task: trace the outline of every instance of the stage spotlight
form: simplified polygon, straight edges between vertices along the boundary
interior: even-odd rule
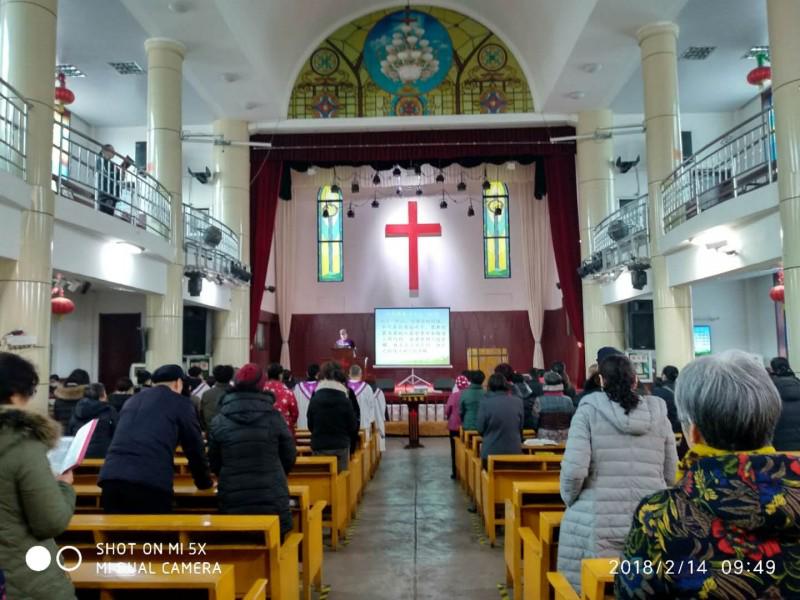
[[[188,274],[188,289],[190,297],[196,297],[200,296],[202,291],[203,277],[201,272],[197,271],[193,271]]]
[[[494,211],[495,216],[501,216],[502,214],[502,206],[499,206],[495,208]]]
[[[590,267],[592,272],[597,273],[601,272],[603,268],[603,261],[601,252],[597,252],[592,254],[590,258]]]
[[[395,166],[392,172],[393,176],[398,177],[402,176],[402,172],[399,166]]]
[[[457,185],[457,190],[461,192],[466,191],[467,187],[467,186],[463,179],[463,174],[462,172],[461,178],[458,184]]]
[[[375,197],[371,203],[371,207],[374,208],[378,208],[380,205],[379,201]]]
[[[439,205],[441,209],[447,209],[448,205],[447,201],[443,199],[442,200]]]
[[[467,215],[468,217],[472,217],[475,215],[475,211],[473,207],[471,201],[470,204],[467,210]]]
[[[417,196],[421,196],[423,193],[423,191],[421,187],[419,185],[416,189],[415,193]]]
[[[353,209],[352,205],[351,203],[346,214],[348,218],[353,218],[355,217],[355,213]]]
[[[219,245],[222,239],[222,231],[217,227],[211,224],[205,231],[203,240],[205,245],[212,247],[215,247]]]
[[[401,196],[402,194],[402,188],[401,186],[397,186],[396,190],[396,194],[397,196]]]
[[[647,286],[648,280],[646,271],[639,269],[631,270],[631,283],[633,288],[637,290],[642,290]]]
[[[330,214],[326,204],[326,206],[323,209],[322,216],[325,218],[329,218]]]
[[[375,185],[380,185],[381,181],[380,177],[378,172],[376,171],[372,179],[372,183]]]
[[[445,181],[445,177],[441,169],[435,179],[437,183],[444,183]]]
[[[237,279],[245,283],[249,283],[252,277],[251,273],[246,269],[239,263],[235,261],[231,261],[230,268],[230,274]]]
[[[418,176],[422,174],[422,170],[421,165],[415,165],[414,167],[414,171],[415,175],[419,175]]]
[[[609,236],[612,240],[616,242],[621,240],[628,236],[628,226],[624,221],[620,219],[616,219],[609,224],[607,231]]]
[[[339,185],[335,183],[333,183],[330,189],[333,194],[337,194],[341,193],[341,189]]]
[[[359,183],[357,181],[353,181],[351,185],[351,193],[355,194],[359,193],[360,189]]]

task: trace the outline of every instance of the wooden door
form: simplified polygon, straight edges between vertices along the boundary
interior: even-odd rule
[[[114,391],[114,387],[118,378],[129,375],[131,363],[143,362],[143,355],[141,325],[141,313],[127,313],[125,314],[99,314],[99,342],[98,347],[99,381],[104,383],[109,394]]]

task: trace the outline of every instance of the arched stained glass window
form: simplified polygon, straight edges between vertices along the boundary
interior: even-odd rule
[[[491,181],[489,189],[484,191],[483,202],[484,248],[484,266],[486,278],[510,278],[510,242],[509,219],[509,204],[508,187],[501,181]]]
[[[318,282],[343,282],[343,199],[341,191],[333,192],[331,186],[327,185],[320,188],[318,195],[317,209],[318,257]]]

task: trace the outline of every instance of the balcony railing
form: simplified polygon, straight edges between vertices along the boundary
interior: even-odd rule
[[[26,140],[28,105],[27,101],[8,83],[0,78],[0,170],[5,171],[24,179],[26,175]]]
[[[769,184],[777,178],[777,170],[774,116],[772,109],[766,109],[719,137],[683,162],[662,185],[662,210],[664,231],[667,232],[715,205]]]
[[[144,171],[136,168],[131,159],[104,148],[102,144],[67,126],[56,123],[53,139],[53,185],[56,193],[169,240],[171,236],[170,228],[171,216],[171,195],[155,178]]]
[[[592,238],[592,254],[602,256],[602,268],[599,273],[607,272],[631,265],[649,257],[648,213],[647,198],[646,194],[627,204],[607,217],[594,228]]]
[[[220,221],[212,217],[206,212],[184,204],[184,241],[186,270],[199,271],[206,275],[241,283],[236,276],[236,269],[243,269],[240,260],[240,241],[238,235]]]

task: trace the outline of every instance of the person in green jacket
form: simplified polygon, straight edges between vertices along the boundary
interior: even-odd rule
[[[469,377],[471,386],[461,391],[460,404],[460,414],[462,422],[462,426],[465,431],[470,430],[477,430],[477,419],[479,406],[485,395],[482,385],[485,379],[485,374],[480,370],[470,371]]]
[[[55,478],[45,454],[58,443],[61,433],[61,425],[48,417],[26,409],[26,405],[36,391],[39,380],[32,363],[16,355],[0,351],[0,565],[5,581],[7,597],[11,600],[72,600],[76,597],[73,586],[67,574],[56,565],[57,547],[53,538],[61,533],[67,528],[75,508],[75,493],[72,487],[72,471]],[[42,546],[50,553],[51,563],[41,571],[33,571],[26,563],[26,555],[33,546]]]

